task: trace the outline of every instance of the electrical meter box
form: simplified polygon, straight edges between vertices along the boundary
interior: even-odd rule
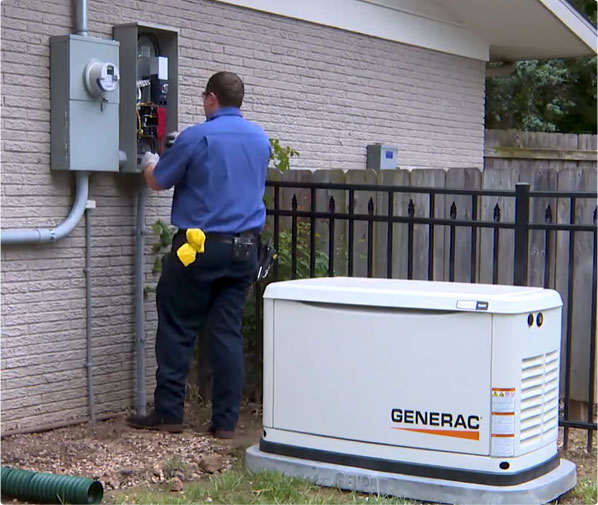
[[[126,163],[120,167],[123,172],[140,172],[139,160],[145,151],[161,154],[165,147],[166,135],[178,129],[178,29],[136,22],[128,24],[118,25],[113,28],[113,36],[120,44],[121,92],[120,109],[120,149],[126,153]]]
[[[119,86],[120,82],[119,61],[119,43],[115,41],[82,36],[72,34],[68,35],[51,37],[50,42],[51,64],[50,72],[51,88],[51,169],[56,170],[115,172],[119,170]]]
[[[373,169],[377,170],[384,169],[397,169],[397,148],[393,146],[378,143],[367,146],[367,169]]]

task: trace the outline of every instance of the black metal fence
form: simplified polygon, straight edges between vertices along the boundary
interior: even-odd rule
[[[337,183],[267,181],[267,233],[271,235],[279,256],[268,281],[302,277],[345,275],[354,277],[357,258],[362,264],[361,276],[414,279],[414,260],[426,270],[419,278],[454,281],[459,263],[462,271],[469,270],[467,282],[480,282],[482,265],[487,273],[485,282],[536,285],[559,289],[564,300],[562,364],[563,375],[560,425],[564,427],[564,443],[566,448],[570,428],[587,429],[587,448],[591,448],[593,432],[597,427],[594,416],[596,333],[596,193],[578,192],[530,191],[530,184],[517,184],[514,191],[457,189]],[[587,412],[582,420],[573,420],[571,414],[572,343],[581,336],[573,333],[573,312],[575,304],[588,304],[583,316],[591,318],[582,325],[590,333],[582,335],[589,343],[584,354],[587,379]],[[577,293],[574,301],[576,238],[584,234],[591,236],[591,281],[586,293]],[[263,284],[255,289],[257,336],[261,334]],[[501,260],[506,255],[512,257],[512,279],[499,278]],[[560,262],[559,274],[564,280],[555,287],[556,251],[568,258],[566,268]],[[398,271],[396,257],[405,257],[405,247],[397,247],[397,232],[406,243],[406,267]],[[441,279],[435,273],[439,255],[445,255],[440,261],[447,265]],[[255,365],[261,367],[261,341],[258,337],[255,352]],[[530,275],[530,238],[533,233],[534,275]],[[357,212],[356,195],[370,195],[366,206],[362,197],[359,206],[367,211]],[[438,212],[438,201],[442,197],[448,212]],[[438,248],[438,230],[444,230],[442,244]],[[537,272],[538,257],[543,263],[543,272]],[[407,205],[398,209],[396,204],[399,199]],[[465,269],[461,256],[469,256]],[[467,243],[467,254],[463,254],[464,239]],[[338,230],[341,225],[344,231],[340,240]],[[361,237],[356,244],[357,227]],[[511,214],[512,219],[505,220],[505,214]],[[416,226],[419,239],[416,247]]]

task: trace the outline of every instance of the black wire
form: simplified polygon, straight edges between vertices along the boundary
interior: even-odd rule
[[[161,56],[161,52],[159,42],[155,34],[154,34],[150,32],[141,32],[138,36],[138,40],[144,37],[148,38],[152,44],[154,49],[155,54],[156,58],[157,56]]]

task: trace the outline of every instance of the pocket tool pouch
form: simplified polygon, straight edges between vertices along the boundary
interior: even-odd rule
[[[255,246],[255,238],[248,236],[233,237],[233,253],[232,257],[234,262],[241,262],[245,261],[249,259],[253,250]]]

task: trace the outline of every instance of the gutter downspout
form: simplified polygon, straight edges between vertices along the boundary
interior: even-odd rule
[[[68,235],[76,226],[82,217],[86,207],[89,191],[89,172],[76,172],[76,194],[75,201],[69,215],[64,222],[55,228],[51,229],[33,228],[3,229],[0,233],[0,243],[3,245],[41,243],[52,243]]]
[[[135,317],[136,339],[136,409],[139,416],[146,416],[146,388],[145,365],[145,339],[144,324],[145,320],[144,307],[144,251],[145,243],[144,239],[145,231],[145,204],[147,197],[147,190],[144,181],[138,191],[137,204],[136,229],[135,254]]]

